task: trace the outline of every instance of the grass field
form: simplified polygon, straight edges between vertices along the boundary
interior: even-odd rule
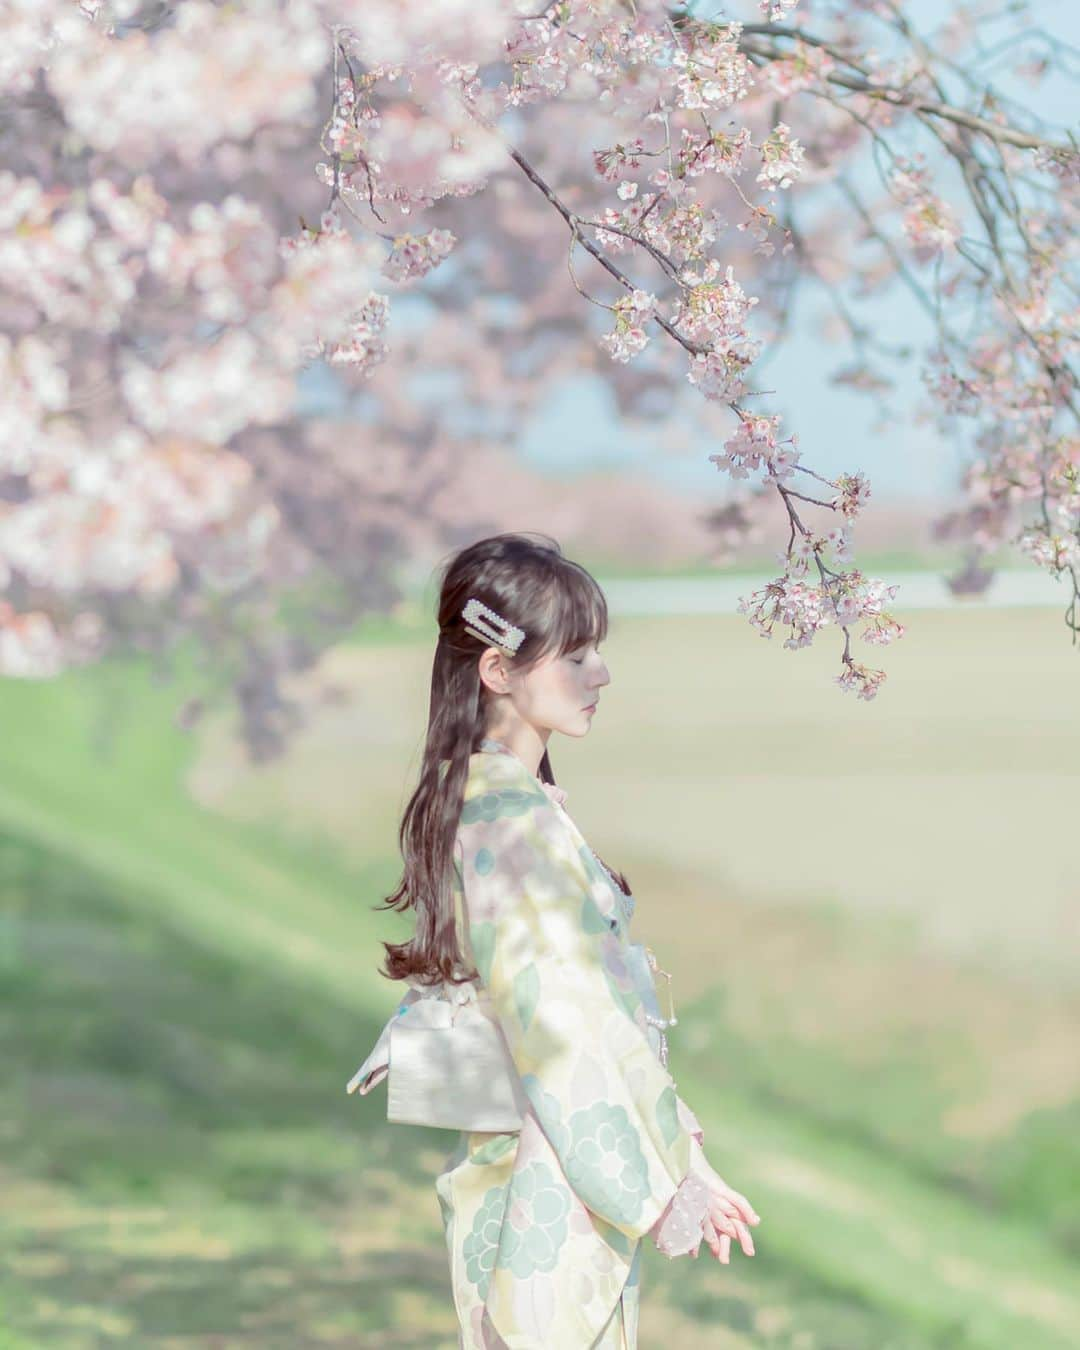
[[[829,686],[835,651],[782,652],[733,619],[618,621],[604,650],[613,676],[588,739],[551,743],[571,813],[607,860],[627,871],[639,902],[634,924],[672,972],[680,1023],[671,1033],[674,1076],[704,1124],[709,1157],[763,1214],[753,1260],[669,1262],[647,1249],[641,1346],[828,1349],[1073,1346],[1080,1319],[1080,1090],[1075,827],[1080,722],[1075,712],[1076,659],[1056,616],[1043,610],[919,615],[903,642],[882,654],[891,681],[875,704],[861,705]],[[286,761],[252,772],[218,720],[189,743],[169,723],[177,690],[155,688],[132,666],[0,688],[5,726],[0,787],[0,1045],[7,1070],[0,1085],[0,1347],[455,1347],[456,1336],[432,1177],[454,1141],[447,1133],[386,1125],[384,1098],[348,1099],[343,1086],[389,1012],[396,989],[374,974],[383,939],[408,932],[408,920],[370,910],[397,883],[396,827],[420,750],[430,647],[384,622],[331,655],[320,674],[356,696],[321,708]]]

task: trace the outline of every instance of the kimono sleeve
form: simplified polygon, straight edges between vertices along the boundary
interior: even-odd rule
[[[683,1099],[678,1097],[678,1111],[680,1119],[690,1133],[696,1137],[699,1144],[704,1144],[704,1131],[695,1114]]]
[[[620,938],[605,922],[591,893],[586,869],[557,811],[544,794],[510,786],[466,803],[459,827],[461,879],[470,946],[480,980],[498,1018],[527,1099],[573,1190],[591,1212],[633,1240],[648,1233],[663,1215],[690,1170],[694,1133],[668,1074],[621,994]]]

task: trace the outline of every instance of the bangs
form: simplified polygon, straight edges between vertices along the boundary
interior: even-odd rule
[[[590,574],[567,560],[563,560],[559,576],[550,589],[548,595],[543,654],[552,653],[559,657],[588,644],[598,645],[606,638],[608,629],[608,609],[602,590]]]

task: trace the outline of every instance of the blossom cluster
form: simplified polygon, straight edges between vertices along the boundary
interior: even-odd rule
[[[632,202],[620,212],[606,206],[599,215],[595,228],[598,241],[615,253],[634,248],[634,240],[639,240],[663,255],[673,264],[704,259],[708,245],[715,241],[724,223],[717,212],[695,201],[664,211],[655,211],[658,195],[651,193]]]
[[[422,235],[403,234],[394,239],[391,251],[382,268],[382,273],[392,280],[399,282],[413,281],[422,278],[449,255],[457,241],[452,232],[446,229],[434,229]]]
[[[927,354],[925,367],[922,373],[923,382],[935,397],[945,414],[973,417],[979,413],[980,402],[975,389],[959,375],[948,353],[938,347]]]
[[[852,474],[840,474],[837,480],[838,493],[829,504],[839,509],[845,520],[851,520],[858,514],[871,495],[870,483],[865,474],[859,472]]]
[[[769,21],[781,21],[795,8],[800,0],[759,0],[759,8]]]
[[[799,92],[819,86],[836,64],[833,58],[825,48],[809,44],[798,39],[790,56],[770,62],[763,72],[764,80],[778,97],[785,98]]]
[[[744,154],[750,143],[750,129],[744,126],[733,134],[715,130],[707,136],[685,127],[681,129],[681,143],[676,156],[675,176],[688,179],[708,174],[715,174],[731,178],[735,177],[742,171]]]
[[[687,288],[676,304],[671,320],[679,334],[693,342],[738,341],[744,337],[746,320],[752,307],[758,303],[758,297],[747,296],[734,276],[734,268],[730,264],[725,268],[723,281],[716,281],[721,265],[715,258],[710,260],[701,272],[683,269],[682,278]]]
[[[169,293],[214,323],[242,324],[259,307],[279,268],[278,233],[259,206],[233,192],[219,205],[200,201],[189,210],[186,228],[163,218],[156,225],[146,253],[148,265]],[[127,211],[127,203],[120,199],[117,203]]]
[[[799,532],[789,550],[781,551],[777,554],[777,560],[786,566],[790,576],[805,576],[811,562],[828,553],[834,562],[852,561],[850,525],[834,526],[823,534],[814,534],[810,529]]]
[[[1074,187],[1080,183],[1080,152],[1070,147],[1053,147],[1042,145],[1032,152],[1034,162],[1037,168],[1054,176],[1063,183]]]
[[[1024,529],[1016,542],[1021,551],[1039,566],[1058,575],[1069,568],[1080,569],[1080,536],[1075,529],[1052,530],[1038,523]]]
[[[609,182],[617,182],[626,170],[640,168],[641,161],[639,157],[644,149],[644,138],[637,137],[624,144],[620,143],[606,149],[597,149],[593,151],[594,169],[598,176]]]
[[[789,127],[781,121],[761,146],[762,167],[755,181],[784,189],[790,187],[802,171],[801,167],[805,152],[798,140],[791,135]]]
[[[739,349],[716,346],[708,352],[691,354],[686,378],[708,401],[729,402],[743,395],[746,390],[744,377],[748,368],[760,353],[760,343],[743,343]]]
[[[83,609],[74,615],[65,632],[61,632],[51,616],[42,610],[17,611],[9,602],[0,600],[0,670],[6,677],[39,679],[52,677],[69,667],[89,663],[100,655],[103,645],[103,625],[99,615]]]
[[[279,8],[270,24],[259,6],[221,6],[206,0],[188,0],[171,14],[169,24],[152,33],[132,24],[117,42],[113,33],[91,22],[63,23],[62,35],[51,50],[45,72],[46,85],[61,104],[71,135],[95,150],[121,157],[128,166],[155,164],[165,143],[189,167],[222,141],[249,138],[257,128],[275,122],[284,126],[305,122],[316,106],[319,80],[327,64],[328,40],[317,5],[306,0]],[[60,19],[56,5],[40,6],[53,9],[50,24]]]
[[[100,235],[84,195],[66,187],[47,188],[39,180],[0,170],[0,236],[4,241],[0,259],[0,281],[10,299],[18,298],[51,323],[111,332],[120,329],[135,292],[135,278],[124,241]]]
[[[278,248],[286,263],[286,275],[272,290],[269,311],[277,321],[267,335],[267,340],[275,344],[282,360],[313,360],[322,356],[333,364],[344,364],[367,376],[389,353],[382,334],[389,316],[389,298],[368,287],[383,259],[376,241],[358,242],[345,230],[337,214],[325,212],[318,230],[304,229],[299,236],[282,238]]]
[[[899,586],[888,586],[879,578],[867,578],[856,568],[849,573],[828,579],[815,586],[788,575],[776,579],[747,597],[740,597],[737,607],[762,637],[771,639],[775,624],[787,625],[792,630],[782,645],[791,651],[810,645],[816,632],[834,623],[845,627],[865,618],[868,622],[861,635],[871,645],[887,645],[903,636],[906,629],[884,609],[884,602],[895,598]],[[873,698],[885,676],[852,662],[847,671],[837,679],[843,688],[856,690],[862,699]]]
[[[217,343],[189,347],[158,368],[128,352],[123,354],[119,384],[133,418],[151,433],[187,433],[209,443],[224,445],[239,431],[250,424],[272,424],[285,417],[294,399],[292,372],[277,371],[266,361],[264,347],[251,332],[232,328]]]
[[[656,296],[636,288],[629,294],[621,298],[612,306],[615,316],[615,330],[601,337],[600,342],[608,351],[613,360],[625,363],[644,349],[650,339],[645,326],[656,310]]]
[[[942,199],[930,189],[927,168],[901,156],[888,176],[889,187],[897,200],[907,208],[902,217],[902,226],[917,261],[924,262],[930,261],[955,244],[960,235],[960,228],[952,211]]]
[[[512,85],[499,88],[507,107],[518,107],[544,99],[555,97],[565,89],[569,75],[570,54],[566,49],[565,29],[558,28],[545,17],[531,17],[521,22],[514,33],[505,43],[505,56],[513,68]]]
[[[449,64],[472,69],[478,64],[498,61],[521,24],[505,0],[438,0],[438,4],[412,2],[405,5],[398,0],[336,0],[331,11],[346,30],[351,45],[363,56],[366,68],[424,70]]]
[[[777,435],[780,419],[779,415],[741,415],[736,432],[724,442],[724,452],[711,454],[709,459],[734,479],[746,479],[751,471],[765,466],[773,479],[783,479],[792,476],[800,453],[795,449],[796,435],[788,438],[792,448],[784,449],[778,444]]]
[[[754,84],[752,63],[738,48],[743,26],[739,21],[724,25],[712,25],[698,36],[692,54],[680,45],[672,56],[672,67],[679,72],[676,82],[678,105],[687,110],[715,110],[729,107],[747,96]]]

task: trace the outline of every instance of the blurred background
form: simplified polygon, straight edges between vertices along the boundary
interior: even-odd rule
[[[179,531],[178,559],[199,584],[130,614],[92,584],[87,603],[147,648],[42,679],[0,678],[0,1350],[97,1348],[456,1350],[457,1331],[434,1181],[458,1136],[387,1123],[384,1087],[359,1100],[344,1091],[401,995],[375,968],[413,920],[374,909],[400,881],[397,829],[421,759],[433,647],[436,567],[453,548],[502,529],[542,530],[597,576],[610,602],[609,684],[587,737],[548,747],[572,817],[607,862],[626,873],[637,901],[632,928],[672,974],[671,1072],[704,1127],[708,1159],[762,1214],[754,1259],[667,1261],[645,1243],[640,1346],[697,1350],[1074,1350],[1080,1343],[1080,715],[1065,586],[1013,551],[989,552],[990,584],[972,581],[964,534],[996,539],[962,478],[986,450],[970,427],[944,431],[919,403],[934,323],[880,268],[845,202],[809,218],[815,246],[843,257],[816,289],[794,291],[743,243],[737,271],[765,303],[755,387],[819,474],[866,473],[873,491],[853,531],[854,566],[900,589],[887,607],[907,632],[888,648],[852,647],[889,679],[869,704],[837,690],[842,635],[828,628],[803,651],[761,640],[736,604],[778,574],[788,523],[774,494],[750,494],[708,462],[734,427],[728,408],[706,405],[658,343],[630,368],[613,364],[596,341],[609,322],[571,288],[562,226],[511,165],[485,195],[440,200],[422,225],[452,225],[465,243],[421,287],[393,289],[392,356],[370,379],[320,360],[297,376],[232,359],[217,383],[198,365],[139,396],[178,440],[236,442],[279,511],[281,555],[262,577],[263,532]],[[46,106],[33,82],[2,132],[26,175],[42,175],[48,138],[59,139],[57,181],[152,171],[169,197],[189,261],[207,244],[179,211],[233,191],[267,206],[267,250],[326,207],[327,188],[312,171],[331,86],[322,70],[305,111],[236,142],[218,100],[219,69],[161,100],[172,76],[146,58],[154,118],[132,117],[121,77],[115,127],[99,111],[96,48],[84,49],[94,80],[55,75]],[[1075,5],[1036,0],[1015,47],[987,35],[976,65],[1035,115],[1063,118],[1079,43]],[[596,193],[589,138],[573,103],[519,119],[518,143],[581,204]],[[158,328],[92,334],[100,309],[70,324],[71,366],[88,350],[100,407],[122,411],[111,344]],[[965,4],[804,4],[814,21],[831,10],[987,33]],[[226,36],[192,43],[249,71],[288,42],[247,47],[226,29],[243,6],[203,6]],[[81,275],[74,252],[26,254],[25,285]],[[848,266],[856,270],[842,301],[873,361],[847,351],[833,305]],[[160,326],[207,330],[201,297],[183,293]],[[882,195],[866,149],[846,166],[876,212]],[[194,138],[187,181],[157,144]],[[208,496],[178,457],[179,505]],[[86,449],[124,447],[123,437],[87,422]],[[147,31],[170,7],[133,6]],[[220,261],[240,261],[246,257],[222,230]],[[110,147],[116,127],[146,145]],[[186,400],[206,387],[205,419]],[[303,715],[279,720],[281,694]]]
[[[1080,1108],[1076,655],[1063,636],[1055,583],[1033,596],[1002,572],[979,598],[946,599],[937,573],[892,566],[906,637],[888,651],[889,686],[871,705],[834,689],[830,643],[787,654],[731,612],[752,575],[604,572],[587,551],[569,548],[604,584],[613,618],[605,652],[612,678],[589,736],[549,747],[572,814],[592,845],[627,874],[638,902],[633,926],[673,975],[672,1073],[704,1125],[710,1161],[763,1215],[754,1260],[672,1262],[646,1248],[641,1343],[693,1347],[1064,1346],[1076,1343]],[[115,662],[43,682],[4,682],[0,831],[2,1018],[2,1345],[454,1347],[457,1335],[433,1179],[457,1136],[385,1122],[385,1089],[359,1101],[343,1090],[399,996],[374,968],[412,920],[371,910],[399,879],[396,830],[421,754],[433,631],[430,559],[394,615],[361,625],[294,688],[311,720],[280,760],[252,767],[224,712],[187,734],[174,725],[185,669],[164,685],[137,662]]]

